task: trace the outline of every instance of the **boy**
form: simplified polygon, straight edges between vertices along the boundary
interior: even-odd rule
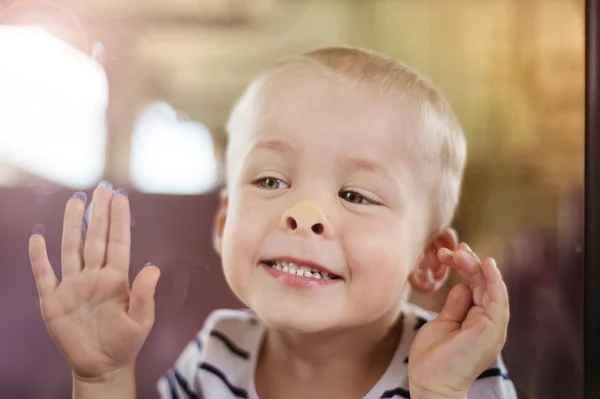
[[[465,243],[458,244],[455,232],[449,227],[458,200],[466,153],[462,131],[445,99],[429,81],[403,64],[372,52],[349,48],[328,48],[307,53],[282,62],[253,82],[234,109],[228,125],[227,182],[215,224],[214,245],[222,258],[224,274],[232,290],[252,311],[215,311],[158,385],[162,398],[429,398],[517,398],[499,355],[505,340],[509,315],[506,289],[493,259],[480,260]],[[100,187],[94,192],[91,222],[83,246],[81,232],[86,198],[80,192],[67,204],[63,240],[63,279],[59,285],[48,262],[43,237],[34,234],[30,242],[30,254],[47,328],[73,370],[75,398],[135,398],[134,360],[154,322],[154,291],[160,272],[154,265],[139,272],[130,291],[127,279],[130,245],[128,198],[112,194],[110,187]],[[427,294],[441,288],[452,267],[471,285],[455,285],[438,317],[405,302],[411,288]]]

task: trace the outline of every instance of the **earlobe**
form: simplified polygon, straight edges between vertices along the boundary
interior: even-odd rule
[[[228,207],[228,196],[227,192],[224,188],[220,195],[220,205],[218,210],[216,214],[213,226],[213,246],[216,252],[221,256],[222,250],[222,239],[225,226]]]
[[[413,289],[417,292],[424,294],[433,293],[442,287],[446,280],[449,274],[449,268],[440,262],[437,255],[438,250],[442,248],[447,248],[454,251],[458,246],[458,236],[455,230],[450,228],[445,228],[434,235],[429,241],[422,258],[418,265],[409,276],[409,281]]]

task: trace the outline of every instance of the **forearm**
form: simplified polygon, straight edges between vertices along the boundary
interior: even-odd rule
[[[107,378],[95,380],[86,380],[73,375],[73,399],[104,399],[108,398],[131,399],[135,399],[136,395],[135,370],[133,366],[125,370],[120,371]]]

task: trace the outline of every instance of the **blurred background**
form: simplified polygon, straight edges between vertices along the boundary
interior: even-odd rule
[[[159,266],[163,273],[158,287],[156,324],[138,360],[138,398],[156,398],[155,382],[172,363],[212,309],[240,306],[225,284],[210,236],[222,173],[225,122],[233,103],[254,75],[283,56],[328,45],[346,44],[374,49],[404,61],[432,77],[453,104],[469,140],[469,159],[461,205],[456,220],[457,231],[478,253],[497,257],[510,291],[512,320],[503,357],[522,398],[577,398],[582,397],[584,109],[584,0],[154,0],[22,1],[0,0],[0,343],[0,398],[65,398],[70,396],[70,371],[45,330],[27,254],[27,240],[35,223],[44,223],[52,265],[59,271],[61,226],[65,202],[76,189],[90,193],[101,178],[129,191],[133,216],[132,276],[149,260]],[[438,311],[454,278],[437,296],[412,298],[417,304]]]

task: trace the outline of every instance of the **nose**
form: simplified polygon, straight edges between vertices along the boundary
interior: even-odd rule
[[[278,225],[283,229],[299,234],[323,236],[331,234],[331,227],[322,209],[314,201],[303,201],[297,203],[284,213]]]

